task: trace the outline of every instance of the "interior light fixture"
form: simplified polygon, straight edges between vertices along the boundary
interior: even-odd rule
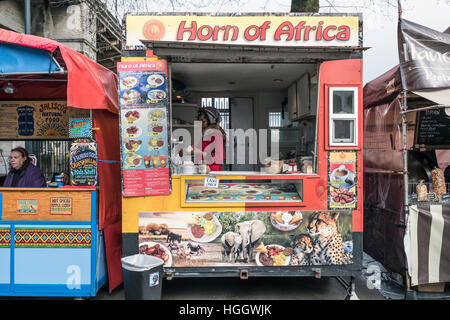
[[[284,80],[280,79],[273,79],[273,81],[277,83],[280,83]]]
[[[3,86],[3,91],[7,94],[14,94],[16,91],[16,87],[12,84],[13,83],[9,81],[8,83]]]

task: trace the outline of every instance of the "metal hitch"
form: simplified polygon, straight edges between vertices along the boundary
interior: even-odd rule
[[[239,275],[240,279],[248,279],[248,269],[240,269],[239,271]]]

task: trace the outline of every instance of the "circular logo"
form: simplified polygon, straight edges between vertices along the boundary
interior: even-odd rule
[[[143,28],[143,33],[145,37],[149,40],[159,40],[164,36],[165,30],[165,29],[163,25],[160,21],[156,20],[151,20],[147,22],[146,22]]]

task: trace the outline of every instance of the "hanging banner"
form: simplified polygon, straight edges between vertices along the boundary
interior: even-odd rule
[[[146,62],[118,62],[120,101],[121,151],[122,161],[122,174],[123,196],[168,195],[171,191],[169,165],[170,151],[168,130],[169,126],[167,79],[167,65],[165,60]]]
[[[403,19],[399,19],[398,28],[398,42],[400,66],[403,87],[408,90],[415,90],[439,88],[445,88],[450,87],[450,34],[440,32]]]
[[[0,101],[0,108],[2,115],[0,118],[0,136],[4,139],[20,139],[24,140],[29,139],[62,139],[69,138],[69,118],[90,118],[90,111],[86,109],[82,109],[67,107],[66,101]]]
[[[97,159],[97,147],[96,142],[92,141],[88,139],[78,139],[73,142],[70,149],[70,177],[72,186],[93,186],[97,185],[98,164]]]
[[[356,192],[357,186],[357,157],[356,152],[348,151],[335,151],[333,152],[329,152],[329,185],[328,189],[329,199],[328,205],[329,209],[356,209],[357,205],[357,196]]]

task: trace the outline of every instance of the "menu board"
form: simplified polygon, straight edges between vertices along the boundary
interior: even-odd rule
[[[350,151],[334,151],[329,153],[329,178],[328,195],[329,199],[328,203],[329,209],[355,209],[357,205],[357,157],[356,152]]]
[[[418,116],[417,126],[416,131],[416,144],[421,145],[446,148],[446,147],[450,146],[450,108],[439,108],[441,109],[425,110],[420,112]]]
[[[68,107],[66,101],[53,101],[6,101],[0,102],[0,107],[2,114],[0,118],[0,136],[4,139],[19,139],[23,140],[30,139],[60,139],[69,138],[69,118],[90,118],[90,111],[86,109],[81,109]]]
[[[170,148],[169,143],[169,125],[167,75],[167,65],[166,61],[159,60],[146,62],[118,62],[120,102],[121,152],[122,160],[122,176],[123,196],[167,195],[171,192],[169,165]]]
[[[73,142],[70,149],[70,178],[72,186],[92,186],[97,185],[97,174],[98,170],[97,153],[97,147],[96,142],[88,139],[78,139]]]

